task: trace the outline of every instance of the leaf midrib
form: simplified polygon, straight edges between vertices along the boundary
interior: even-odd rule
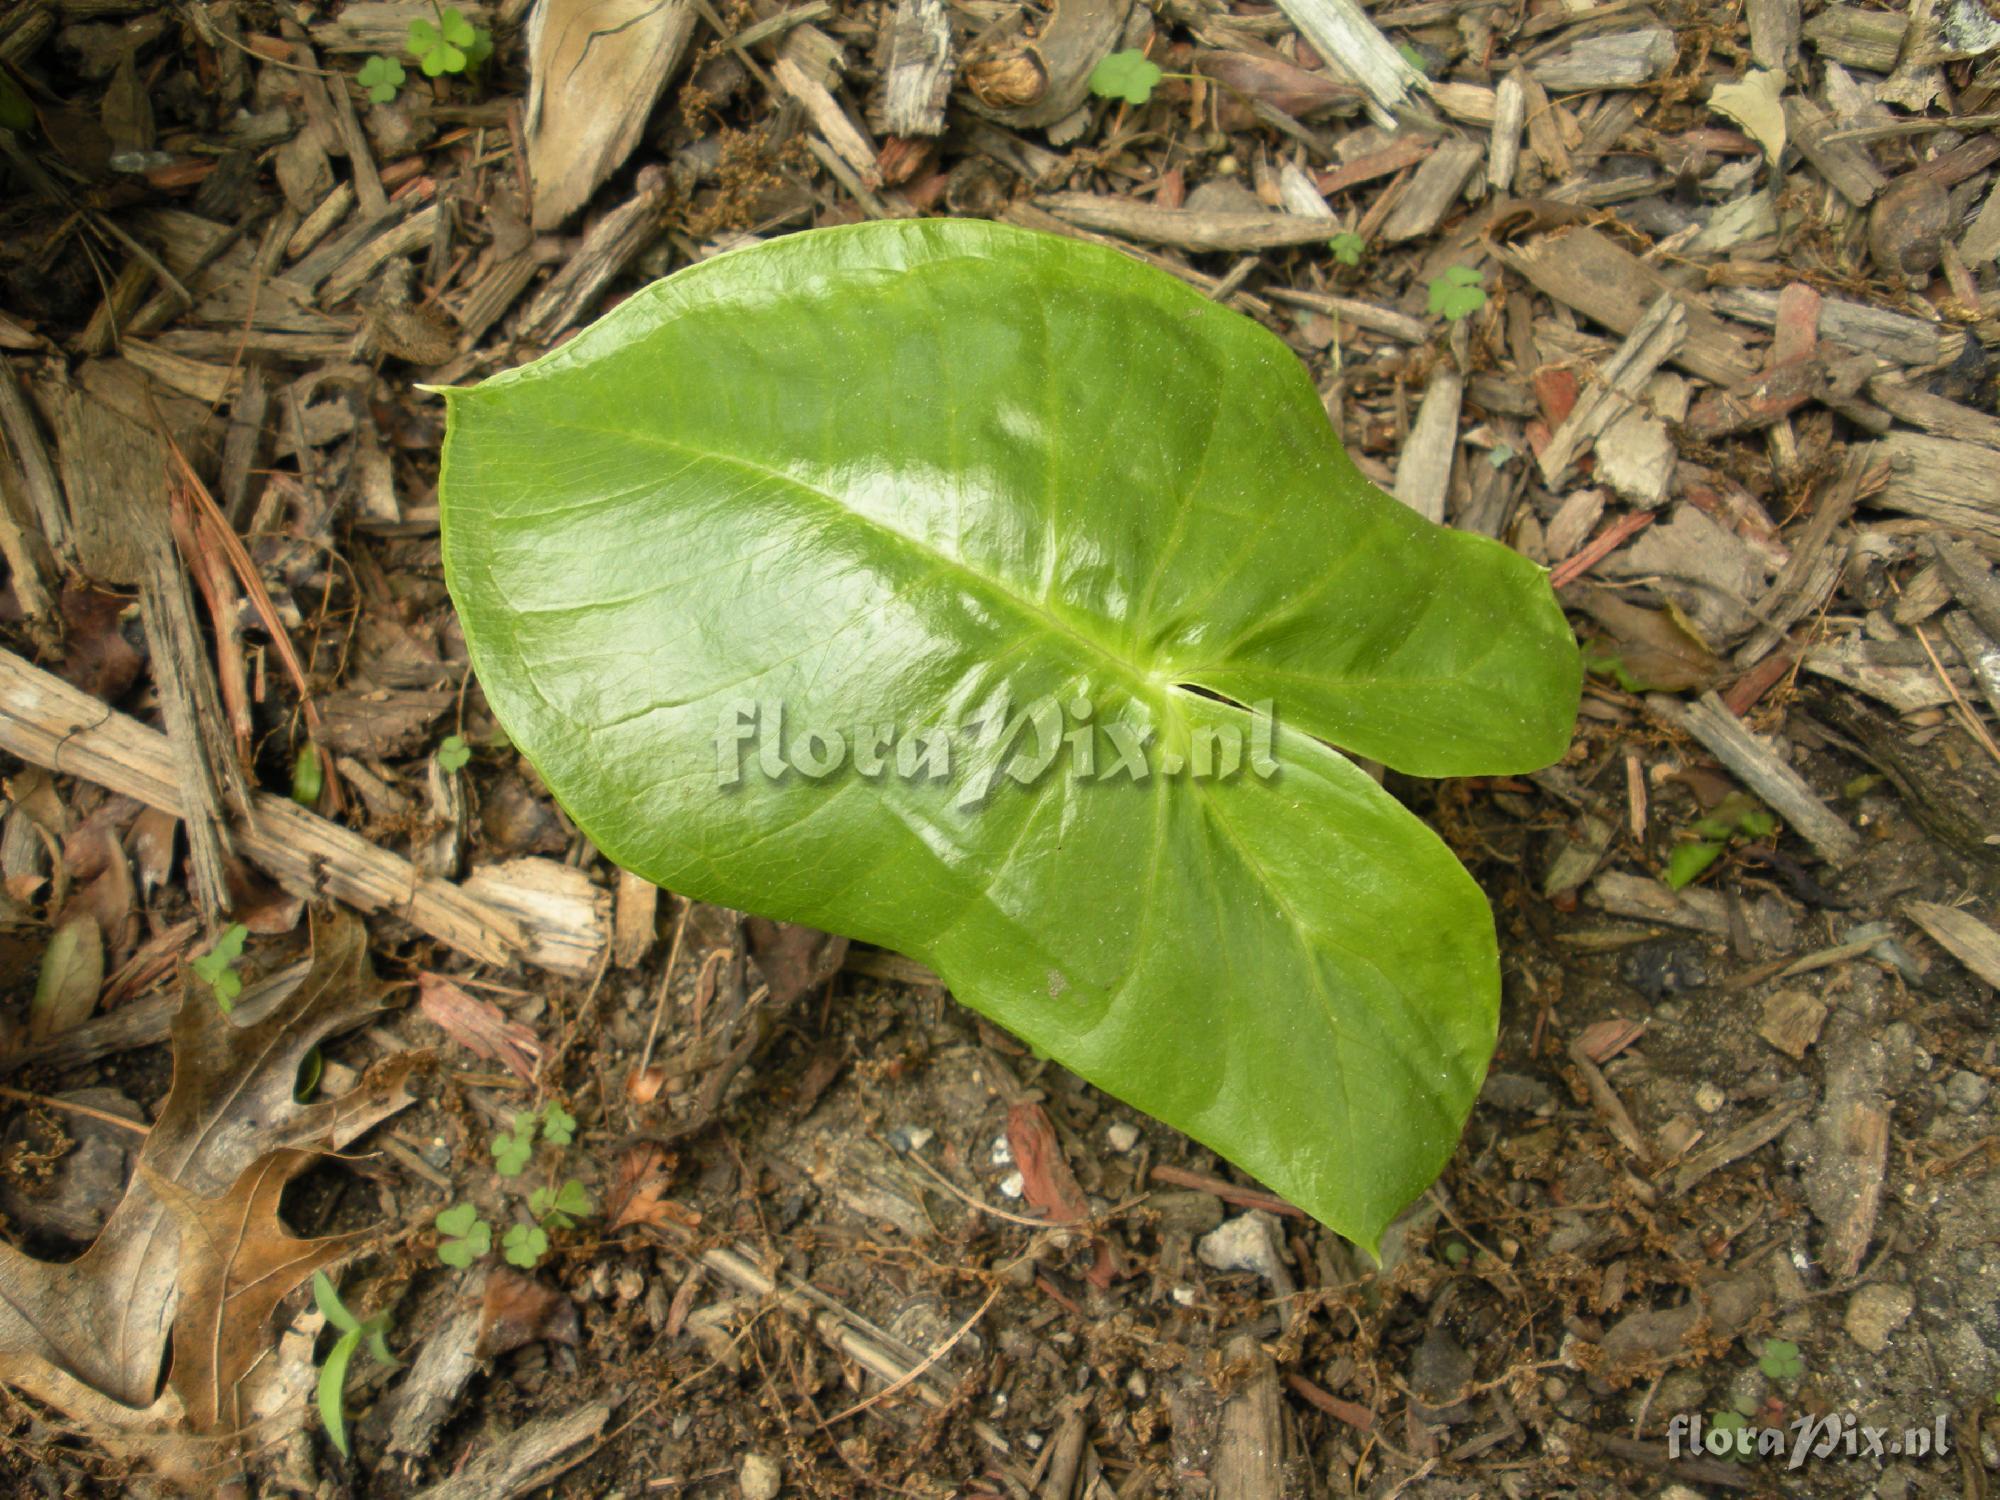
[[[836,495],[794,475],[742,456],[719,452],[654,434],[554,419],[549,425],[584,435],[617,439],[670,451],[694,461],[705,461],[746,471],[832,508],[844,517],[893,542],[946,571],[953,572],[981,592],[1013,610],[1044,633],[1073,643],[1130,683],[1134,696],[1164,710],[1165,677],[1123,656],[1101,640],[1088,635],[1026,593],[921,538],[854,509]]]

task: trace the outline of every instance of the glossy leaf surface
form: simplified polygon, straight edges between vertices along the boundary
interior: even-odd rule
[[[1492,920],[1478,889],[1436,837],[1327,742],[1423,776],[1526,771],[1564,752],[1577,700],[1578,655],[1542,571],[1492,542],[1433,527],[1368,484],[1343,454],[1304,370],[1269,332],[1115,252],[990,224],[929,220],[816,231],[717,258],[647,288],[545,359],[450,396],[441,503],[446,572],[488,701],[556,796],[609,858],[674,891],[888,945],[934,966],[961,998],[1088,1078],[1210,1145],[1364,1245],[1443,1166],[1476,1092],[1494,1039],[1499,981]],[[951,735],[948,775],[915,753],[941,732]]]

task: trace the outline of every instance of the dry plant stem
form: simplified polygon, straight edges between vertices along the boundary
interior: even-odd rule
[[[169,437],[167,442],[193,509],[192,527],[203,528],[228,560],[293,681],[320,765],[330,813],[337,815],[345,809],[339,776],[330,753],[324,748],[324,727],[305,672],[253,560],[176,443]]]
[[[129,1119],[83,1104],[46,1095],[37,1094],[0,1085],[0,1097],[14,1100],[21,1103],[60,1110],[133,1132],[142,1136],[148,1134],[150,1128],[142,1122]]]
[[[640,1075],[649,1067],[666,1008],[670,998],[672,980],[677,967],[693,902],[684,900],[676,925],[667,960],[660,979],[653,1017],[648,1030],[637,1070]]]
[[[1915,626],[1914,631],[1925,652],[1936,675],[1949,694],[1960,715],[1964,727],[1973,735],[1996,764],[2000,764],[2000,747],[1968,704],[1944,667],[1921,626]]]
[[[942,1343],[908,1372],[879,1391],[819,1424],[821,1428],[834,1425],[871,1407],[914,1383],[956,1346],[987,1312],[1001,1292],[1003,1284],[996,1282],[981,1305]]]

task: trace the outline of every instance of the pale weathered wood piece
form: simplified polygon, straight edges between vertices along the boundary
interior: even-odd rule
[[[1057,217],[1076,226],[1138,240],[1196,250],[1254,251],[1328,240],[1330,227],[1322,217],[1290,214],[1247,212],[1215,212],[1168,208],[1128,199],[1077,192],[1063,192],[1038,197],[1035,204]]]
[[[1544,481],[1552,486],[1573,461],[1616,419],[1634,408],[1644,386],[1661,365],[1678,351],[1686,335],[1686,308],[1671,295],[1662,292],[1628,334],[1618,350],[1602,363],[1538,458]]]
[[[1551,233],[1522,246],[1495,246],[1495,255],[1546,294],[1619,333],[1630,333],[1662,293],[1669,293],[1684,304],[1687,322],[1682,344],[1671,358],[1689,372],[1728,388],[1755,376],[1760,365],[1745,343],[1700,302],[1596,230],[1579,227]]]
[[[545,0],[534,9],[526,32],[531,71],[526,116],[528,154],[533,190],[532,221],[537,230],[553,229],[574,214],[633,151],[655,104],[686,53],[699,13],[694,0]]]
[[[1448,360],[1434,370],[1398,461],[1393,492],[1398,500],[1433,523],[1444,523],[1447,491],[1458,445],[1458,421],[1463,399],[1463,378]]]
[[[890,27],[889,62],[884,85],[883,121],[890,134],[901,136],[936,136],[944,131],[946,106],[954,73],[954,64],[949,12],[943,0],[897,0]]]
[[[574,900],[536,906],[544,925],[535,926],[497,904],[450,883],[421,876],[408,861],[284,798],[255,793],[256,827],[235,824],[236,848],[295,894],[312,899],[330,896],[364,911],[390,911],[441,942],[484,962],[504,965],[520,959],[568,974],[593,972],[607,942],[603,904],[587,910]],[[55,772],[81,777],[179,817],[185,803],[169,739],[5,651],[0,651],[0,749]],[[552,913],[568,920],[561,928],[546,921]],[[489,880],[489,891],[505,883]]]

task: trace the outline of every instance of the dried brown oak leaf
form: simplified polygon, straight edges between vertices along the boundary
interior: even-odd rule
[[[140,1153],[139,1171],[87,1253],[61,1265],[37,1260],[0,1244],[0,1379],[83,1423],[112,1446],[150,1456],[159,1450],[117,1435],[163,1434],[184,1416],[180,1394],[158,1392],[162,1362],[186,1286],[180,1230],[158,1186],[165,1182],[185,1196],[227,1199],[256,1162],[284,1148],[340,1148],[411,1101],[406,1084],[420,1056],[407,1053],[371,1069],[349,1094],[302,1106],[293,1099],[300,1063],[320,1040],[359,1025],[381,1010],[381,989],[367,961],[365,930],[356,918],[340,913],[314,922],[314,957],[305,977],[262,1018],[240,1026],[222,1016],[205,986],[189,984],[172,1029],[174,1073],[171,1089]]]
[[[317,1159],[317,1153],[286,1147],[257,1158],[224,1196],[212,1197],[191,1192],[141,1165],[140,1174],[164,1203],[179,1229],[179,1302],[173,1335],[174,1357],[170,1385],[193,1428],[205,1432],[241,1430],[243,1423],[236,1399],[236,1386],[270,1347],[269,1322],[279,1303],[306,1279],[368,1240],[371,1230],[305,1241],[288,1234],[278,1216],[284,1186]]]

